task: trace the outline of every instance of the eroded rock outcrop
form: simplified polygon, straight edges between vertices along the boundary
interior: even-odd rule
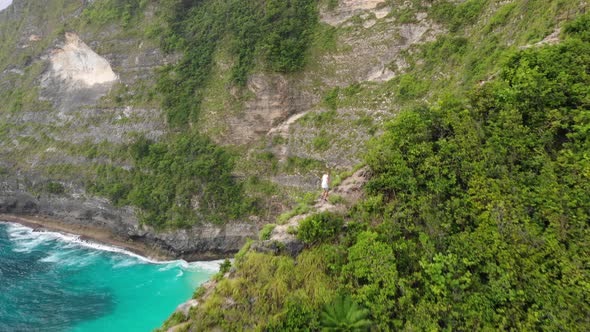
[[[389,12],[391,8],[387,6],[385,0],[340,0],[335,8],[325,8],[321,13],[321,17],[322,21],[333,26],[336,26],[341,24],[354,16],[364,12],[370,12],[378,19],[385,17]]]
[[[67,32],[65,35],[65,43],[62,48],[52,50],[49,60],[51,65],[51,69],[47,74],[60,79],[75,89],[78,87],[90,86],[115,82],[118,77],[113,71],[108,61],[96,53],[81,40],[78,35],[72,32]]]
[[[81,106],[95,104],[104,96],[118,79],[107,60],[96,53],[81,40],[78,35],[69,31],[65,36],[65,41],[52,49],[46,57],[50,67],[41,78],[40,83],[43,98],[51,102],[59,111],[63,113],[79,109]]]
[[[159,231],[139,223],[135,210],[130,207],[113,207],[108,200],[87,195],[82,190],[69,195],[40,194],[34,195],[23,188],[25,180],[5,180],[0,180],[0,214],[8,214],[28,216],[37,216],[54,220],[74,231],[79,227],[84,228],[97,228],[111,232],[113,236],[125,241],[138,241],[157,252],[167,257],[182,258],[188,260],[205,260],[229,257],[243,246],[247,238],[255,238],[258,230],[256,224],[241,222],[230,222],[223,225],[205,224],[186,229],[171,231]]]

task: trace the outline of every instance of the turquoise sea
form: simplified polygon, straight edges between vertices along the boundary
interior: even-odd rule
[[[160,326],[179,304],[190,298],[195,288],[219,270],[219,262],[202,262],[188,263],[181,261],[157,263],[119,249],[81,241],[77,237],[50,232],[35,232],[30,228],[15,224],[0,222],[0,331],[82,331],[86,332],[101,331],[150,331]]]

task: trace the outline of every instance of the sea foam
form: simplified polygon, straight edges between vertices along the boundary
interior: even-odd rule
[[[52,241],[58,241],[62,243],[62,247],[65,251],[70,248],[83,247],[101,251],[116,253],[124,255],[135,260],[124,259],[120,262],[116,263],[114,267],[121,267],[130,266],[139,263],[137,260],[146,263],[164,265],[160,270],[163,271],[174,268],[179,268],[192,271],[200,271],[218,272],[220,264],[223,260],[210,261],[188,262],[184,260],[178,260],[158,261],[151,258],[142,256],[125,249],[114,246],[107,245],[83,239],[77,235],[65,233],[49,231],[38,231],[26,226],[9,222],[0,221],[8,226],[7,231],[9,237],[15,244],[15,252],[31,252],[40,245]],[[63,252],[51,253],[42,260],[49,262],[64,262]],[[88,262],[78,260],[77,264],[83,264]],[[66,260],[65,263],[71,263]]]

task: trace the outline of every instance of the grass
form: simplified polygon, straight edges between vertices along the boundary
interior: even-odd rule
[[[221,280],[212,295],[192,313],[192,321],[198,321],[200,326],[211,329],[221,322],[221,327],[226,330],[234,330],[246,325],[256,329],[263,330],[265,326],[272,330],[290,330],[294,327],[271,327],[280,322],[279,316],[284,315],[285,305],[282,299],[290,298],[290,305],[301,309],[305,312],[313,312],[317,311],[332,298],[334,292],[330,278],[325,273],[326,263],[321,252],[304,253],[295,260],[285,256],[274,256],[250,252],[239,259],[239,272],[231,279],[225,279]],[[311,315],[305,314],[304,326],[313,326],[315,318]],[[230,299],[236,304],[222,309],[226,299]],[[245,305],[249,299],[264,299],[264,301],[255,301],[250,305]],[[260,317],[276,317],[261,321]]]
[[[303,158],[295,156],[291,156],[287,158],[286,163],[282,165],[281,171],[288,174],[292,174],[297,173],[302,174],[311,173],[325,168],[325,163],[319,160],[308,158]]]
[[[259,234],[259,238],[261,241],[265,240],[269,240],[272,232],[276,226],[276,224],[266,224],[262,229]]]
[[[180,324],[186,321],[187,321],[187,317],[185,317],[183,313],[179,312],[176,312],[170,316],[164,323],[161,328],[155,330],[155,332],[162,332],[166,331],[172,327]]]
[[[332,144],[333,138],[332,136],[328,134],[328,130],[322,129],[318,135],[312,139],[312,145],[314,150],[322,152],[328,150]]]
[[[296,205],[296,207],[289,211],[282,214],[277,217],[277,222],[280,226],[281,225],[285,224],[288,220],[295,216],[304,214],[310,211],[312,207],[307,204],[303,204],[299,203],[301,204]]]
[[[282,214],[277,217],[277,223],[280,225],[284,224],[290,219],[295,216],[304,214],[310,211],[312,206],[315,202],[317,198],[317,193],[313,192],[309,192],[304,194],[297,199],[297,203],[295,207],[291,210]]]
[[[329,203],[334,205],[341,204],[345,204],[346,202],[346,200],[340,195],[333,194],[328,197],[328,201]]]

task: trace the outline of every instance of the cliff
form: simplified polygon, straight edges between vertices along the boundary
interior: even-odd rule
[[[1,178],[0,209],[2,213],[46,217],[75,227],[79,225],[104,228],[117,237],[143,242],[169,256],[190,259],[209,259],[227,256],[239,249],[247,238],[255,235],[258,227],[255,223],[235,221],[229,225],[216,226],[208,223],[179,231],[155,230],[138,222],[136,209],[129,207],[116,207],[107,199],[89,193],[87,189],[97,165],[108,164],[124,166],[130,163],[122,158],[116,160],[103,150],[124,149],[138,134],[156,140],[167,130],[158,102],[118,103],[111,101],[123,95],[135,95],[146,91],[155,83],[155,70],[176,59],[176,55],[164,55],[157,45],[136,32],[141,28],[125,29],[119,24],[94,22],[83,14],[91,2],[49,2],[45,7],[34,1],[16,1],[0,15],[2,37],[0,63],[0,85],[2,89],[0,157]],[[141,18],[148,21],[155,9],[152,5]]]
[[[238,146],[238,162],[234,173],[237,178],[256,178],[273,191],[271,196],[256,191],[269,189],[251,187],[248,194],[258,199],[258,212],[245,214],[218,227],[204,217],[176,234],[174,230],[159,231],[140,221],[138,207],[122,206],[91,191],[101,165],[130,169],[134,162],[125,152],[139,136],[158,142],[177,130],[168,125],[159,94],[155,93],[159,70],[180,60],[181,53],[163,53],[156,39],[144,32],[164,23],[157,4],[130,1],[126,9],[131,17],[123,18],[118,2],[99,4],[77,1],[51,2],[45,7],[33,2],[18,0],[1,14],[3,40],[0,59],[2,95],[0,159],[2,170],[1,210],[5,213],[38,215],[76,224],[99,225],[130,239],[140,239],[183,257],[220,257],[237,250],[248,237],[255,237],[258,229],[286,210],[305,192],[315,190],[323,166],[345,171],[360,161],[364,142],[374,135],[381,122],[396,114],[390,97],[372,105],[327,105],[324,97],[337,89],[384,82],[396,76],[390,64],[403,62],[402,52],[429,41],[445,30],[422,13],[410,22],[395,23],[392,16],[386,17],[393,7],[377,1],[344,3],[333,9],[320,4],[318,38],[311,44],[304,71],[296,74],[274,73],[263,68],[254,68],[243,88],[231,86],[230,73],[236,59],[223,41],[212,56],[211,78],[201,88],[204,92],[200,119],[192,125],[222,146]],[[358,24],[349,19],[360,16]]]
[[[163,0],[46,1],[17,0],[0,15],[0,208],[2,213],[59,220],[64,226],[104,228],[123,241],[135,241],[169,256],[197,259],[228,257],[245,244],[233,267],[215,277],[217,286],[197,291],[186,316],[175,314],[165,328],[181,322],[183,330],[320,329],[325,323],[319,312],[332,313],[343,303],[356,303],[379,330],[496,329],[567,329],[587,322],[588,310],[580,296],[587,294],[585,227],[587,216],[587,147],[584,142],[586,69],[585,1],[401,1],[395,0],[191,1]],[[329,170],[342,189],[326,204],[316,202],[319,175]],[[365,163],[370,169],[355,173]]]

